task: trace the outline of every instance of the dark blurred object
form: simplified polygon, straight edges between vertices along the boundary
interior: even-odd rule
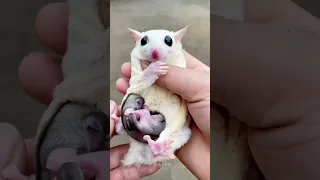
[[[318,18],[320,18],[320,11],[319,7],[320,5],[320,1],[312,0],[292,0],[292,2],[293,2],[299,6],[303,8],[307,11],[310,12],[310,13]]]

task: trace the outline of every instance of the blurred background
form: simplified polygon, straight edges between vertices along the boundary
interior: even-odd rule
[[[2,107],[1,114],[2,118],[1,119],[2,122],[8,122],[16,126],[20,131],[24,137],[31,137],[35,135],[37,124],[46,107],[28,96],[23,89],[18,78],[18,67],[23,57],[27,55],[32,51],[37,50],[48,52],[38,40],[36,37],[34,23],[38,12],[40,8],[51,2],[63,2],[65,1],[47,0],[35,0],[31,1],[17,0],[11,0],[9,1],[2,1],[0,7],[0,44],[2,48],[0,48],[0,75],[1,96],[0,107]]]
[[[177,30],[189,25],[189,29],[183,41],[184,48],[197,58],[209,65],[210,55],[209,47],[210,45],[209,40],[210,36],[209,31],[209,0],[161,0],[156,1],[148,0],[111,0],[111,68],[111,98],[119,103],[123,96],[115,90],[115,80],[120,77],[120,67],[123,62],[130,61],[130,52],[134,46],[134,42],[125,27],[129,27],[142,31],[150,29],[161,28],[172,30]],[[0,7],[0,33],[1,44],[0,55],[1,60],[0,63],[0,83],[2,96],[0,102],[2,122],[8,122],[16,126],[24,137],[33,137],[36,130],[36,126],[46,107],[29,97],[24,91],[18,79],[18,68],[22,58],[34,50],[47,51],[36,37],[34,26],[34,22],[37,14],[41,7],[52,2],[66,2],[62,0],[35,0],[31,1],[19,0],[11,0],[9,1],[2,1]],[[153,176],[145,179],[185,179],[192,178],[188,171],[177,162],[176,168],[165,168]],[[314,15],[320,17],[320,12],[318,6],[319,2],[311,0],[295,0],[296,3],[306,9]],[[125,142],[125,138],[119,137],[112,141],[113,145]]]

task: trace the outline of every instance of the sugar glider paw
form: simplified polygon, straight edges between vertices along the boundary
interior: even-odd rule
[[[124,133],[124,129],[122,123],[121,118],[116,116],[117,115],[113,114],[112,113],[111,118],[114,119],[115,123],[115,130],[118,135],[119,133],[119,135]]]
[[[166,63],[161,61],[156,61],[158,62],[155,62],[149,65],[150,68],[151,66],[151,72],[160,76],[161,75],[165,75],[167,72],[169,68]]]
[[[114,114],[112,114],[111,117],[113,119],[116,121],[120,118],[118,117]]]
[[[134,109],[130,108],[129,108],[125,110],[124,114],[125,116],[129,116],[130,113],[134,113]]]
[[[152,152],[154,157],[159,156],[165,156],[169,158],[170,159],[174,159],[175,157],[176,156],[172,153],[167,151],[171,148],[171,144],[174,142],[171,140],[166,140],[161,142],[157,142],[153,141],[149,135],[146,135],[142,138],[147,141],[149,146],[150,146]]]
[[[169,68],[166,63],[161,61],[156,61],[158,62],[151,63],[145,71],[145,79],[151,82],[155,82],[159,77],[159,76],[164,75],[166,74]]]

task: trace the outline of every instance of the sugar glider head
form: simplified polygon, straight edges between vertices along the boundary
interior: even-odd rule
[[[181,50],[182,46],[181,41],[187,31],[188,26],[184,28],[175,32],[166,30],[151,30],[144,32],[140,32],[136,30],[128,28],[130,32],[131,36],[132,36],[136,43],[136,48],[138,48],[143,59],[140,60],[146,60],[150,62],[161,61],[162,61],[166,62],[174,53],[178,51],[176,50]]]

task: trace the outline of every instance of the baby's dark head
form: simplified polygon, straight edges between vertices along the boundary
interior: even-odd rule
[[[139,32],[139,31],[128,28],[130,32],[131,36],[132,36],[136,43],[136,47],[140,52],[143,59],[140,60],[146,60],[151,62],[158,61],[162,61],[166,62],[177,50],[181,50],[182,46],[181,41],[187,30],[187,27],[184,28],[178,31],[174,32],[166,30],[151,30],[144,32]]]

